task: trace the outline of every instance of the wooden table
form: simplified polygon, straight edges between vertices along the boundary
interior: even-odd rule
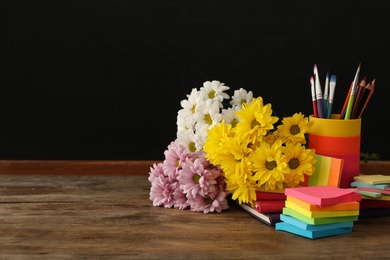
[[[150,184],[147,179],[147,175],[132,176],[118,175],[82,175],[16,174],[8,175],[3,173],[0,177],[0,259],[106,259],[168,259],[330,259],[381,259],[388,258],[388,252],[390,228],[390,217],[382,217],[359,220],[355,222],[352,233],[313,240],[276,230],[259,221],[233,205],[230,209],[221,213],[205,214],[183,210],[154,207],[149,199]]]

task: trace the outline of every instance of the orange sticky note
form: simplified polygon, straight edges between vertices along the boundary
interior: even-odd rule
[[[310,203],[291,196],[287,196],[287,201],[289,201],[309,211],[328,211],[335,210],[333,211],[342,210],[359,210],[360,208],[360,203],[357,201],[347,202],[335,204],[334,205],[322,206],[321,207],[315,204]]]

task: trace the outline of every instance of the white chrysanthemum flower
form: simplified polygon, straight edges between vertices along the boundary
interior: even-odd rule
[[[229,95],[224,92],[230,89],[230,88],[219,81],[215,80],[211,81],[207,81],[203,83],[203,87],[199,89],[203,93],[203,98],[207,100],[210,99],[219,103],[219,107],[222,108],[223,104],[222,103],[224,99],[229,99]]]
[[[193,131],[189,130],[181,130],[177,131],[177,139],[174,141],[178,144],[180,144],[184,146],[190,152],[194,152],[201,151],[203,147],[204,141],[201,136],[197,135]]]
[[[239,107],[237,108],[241,109],[243,103],[245,103],[250,104],[253,98],[253,94],[252,91],[246,91],[245,89],[241,88],[239,90],[235,90],[231,100],[230,103],[232,107]]]
[[[176,124],[177,122],[177,131],[190,131],[194,132],[195,130],[195,125],[196,121],[192,119],[194,118],[192,117],[188,117],[186,118],[180,115],[180,113],[178,113],[177,119]]]
[[[203,141],[204,142],[206,140],[207,136],[207,130],[210,129],[217,124],[222,121],[222,115],[219,111],[219,107],[217,103],[216,103],[211,100],[207,100],[205,104],[207,104],[203,107],[203,112],[204,114],[203,119],[198,121],[195,126],[195,132]]]
[[[206,102],[202,102],[204,103],[198,105],[197,108],[197,112],[199,112],[203,115],[197,122],[197,123],[206,124],[210,126],[213,126],[218,123],[222,120],[222,116],[220,112],[220,107],[219,109],[218,103],[214,102],[211,100],[206,100]]]
[[[239,108],[237,107],[234,108],[230,107],[226,109],[223,109],[222,111],[222,115],[223,119],[226,124],[231,124],[233,128],[234,127],[235,127],[237,123],[238,123],[240,119],[239,118],[236,114],[235,112],[239,110]]]
[[[193,128],[192,126],[199,120],[203,117],[203,115],[197,107],[203,103],[204,103],[202,93],[196,89],[192,89],[191,94],[187,95],[188,99],[183,100],[179,103],[182,107],[183,108],[178,111],[178,116],[177,123],[183,125]]]
[[[213,128],[209,126],[211,125],[203,124],[197,124],[196,127],[195,133],[197,137],[197,140],[202,147],[201,146],[201,150],[203,150],[203,146],[205,141],[206,141],[208,134],[207,135],[207,130],[211,128]]]

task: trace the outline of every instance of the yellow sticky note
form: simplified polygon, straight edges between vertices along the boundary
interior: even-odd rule
[[[356,181],[364,182],[365,183],[374,185],[375,184],[383,184],[390,183],[390,175],[374,174],[376,175],[363,175],[355,176],[354,179]]]

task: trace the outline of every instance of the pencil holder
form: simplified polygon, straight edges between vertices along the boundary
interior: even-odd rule
[[[315,149],[316,154],[334,157],[343,159],[344,163],[340,183],[340,188],[345,188],[350,187],[351,182],[353,182],[353,177],[359,175],[360,171],[360,152],[361,130],[361,118],[345,120],[341,119],[339,114],[332,114],[330,119],[313,117],[313,115],[309,116],[309,120],[314,122],[314,123],[309,133],[308,142],[309,149]]]

